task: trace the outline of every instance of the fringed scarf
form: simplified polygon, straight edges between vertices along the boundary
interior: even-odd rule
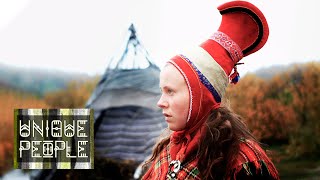
[[[238,172],[239,173],[243,169],[247,176],[254,176],[259,175],[257,176],[271,177],[268,179],[273,179],[275,180],[280,179],[279,176],[278,172],[274,165],[269,158],[265,152],[260,146],[259,144],[253,141],[244,139],[241,139],[242,142],[240,144],[238,156],[236,157],[236,161],[231,166],[231,170],[227,176],[227,180],[233,179],[237,179]],[[268,174],[263,174],[263,166],[268,172]],[[250,168],[250,165],[254,167],[255,168]],[[252,170],[255,169],[255,172]]]

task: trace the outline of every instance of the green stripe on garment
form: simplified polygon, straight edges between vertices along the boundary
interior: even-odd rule
[[[194,177],[198,176],[200,172],[197,167],[196,167],[192,169],[189,174],[193,176]]]
[[[160,160],[156,162],[158,163],[155,164],[155,169],[158,169],[161,165],[162,164]]]
[[[252,177],[252,172],[250,170],[249,164],[248,163],[244,163],[243,165],[242,163],[243,168],[246,170],[247,174],[247,175],[251,175]]]
[[[263,175],[262,173],[263,171],[262,172],[263,166],[264,166],[268,172],[269,175],[271,175],[267,164],[262,160],[260,161],[261,165],[261,175]]]

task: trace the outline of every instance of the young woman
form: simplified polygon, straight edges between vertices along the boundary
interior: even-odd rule
[[[142,179],[269,179],[279,179],[277,170],[262,148],[243,123],[241,117],[235,114],[227,108],[221,106],[221,100],[229,81],[236,83],[239,77],[236,67],[241,58],[259,50],[266,43],[268,36],[268,25],[264,16],[258,8],[248,2],[240,1],[232,1],[218,7],[222,17],[221,25],[216,33],[198,47],[172,58],[166,65],[160,75],[160,88],[163,93],[157,105],[162,109],[169,128],[173,133],[157,144],[150,159],[146,164],[149,168]]]

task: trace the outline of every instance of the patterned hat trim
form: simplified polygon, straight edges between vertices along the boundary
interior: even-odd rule
[[[228,51],[234,63],[236,63],[240,61],[243,57],[243,54],[241,49],[229,36],[222,32],[218,31],[214,33],[209,39],[211,39],[217,42],[218,43]]]
[[[196,71],[197,72],[201,82],[204,84],[214,97],[217,103],[221,102],[221,98],[224,96],[225,90],[228,84],[228,77],[223,68],[214,60],[210,54],[201,47],[197,46],[189,50],[184,52],[181,56],[189,62]]]

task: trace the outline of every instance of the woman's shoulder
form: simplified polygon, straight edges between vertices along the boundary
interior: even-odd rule
[[[277,171],[274,165],[271,160],[267,155],[264,149],[262,149],[260,145],[256,142],[252,140],[245,139],[241,139],[240,142],[239,146],[239,150],[235,158],[235,160],[231,168],[231,173],[232,177],[229,179],[250,179],[254,178],[265,179],[279,179],[279,176]]]

